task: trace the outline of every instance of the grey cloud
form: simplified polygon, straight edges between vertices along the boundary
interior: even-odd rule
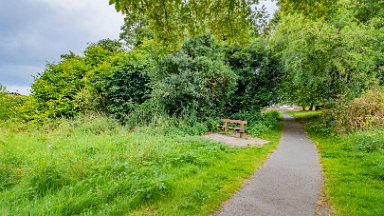
[[[89,42],[93,42],[105,38],[117,39],[123,20],[123,16],[115,12],[113,7],[108,6],[108,1],[103,0],[15,0],[13,1],[0,1],[0,83],[10,88],[15,88],[19,85],[24,89],[31,84],[33,80],[32,76],[43,71],[47,62],[51,62],[58,61],[61,54],[68,53],[70,50],[80,55]]]

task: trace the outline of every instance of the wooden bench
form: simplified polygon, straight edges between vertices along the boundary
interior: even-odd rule
[[[240,134],[240,138],[242,138],[245,132],[244,125],[247,124],[247,121],[236,120],[226,119],[221,119],[221,121],[223,124],[224,125],[219,125],[218,128],[223,129],[226,133],[228,130],[229,129],[233,129]],[[229,123],[232,123],[239,124],[239,127],[231,127],[227,124]]]

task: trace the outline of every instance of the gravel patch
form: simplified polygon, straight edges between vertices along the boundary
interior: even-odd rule
[[[204,135],[204,137],[209,139],[223,142],[231,147],[239,147],[258,146],[262,146],[268,143],[269,141],[257,138],[241,138],[224,135],[215,133],[211,133],[213,134],[208,134]]]

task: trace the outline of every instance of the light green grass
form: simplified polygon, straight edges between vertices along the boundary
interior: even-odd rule
[[[97,118],[81,122],[66,121],[53,127],[44,126],[40,127],[25,125],[17,128],[9,124],[3,124],[0,129],[0,215],[153,215],[208,215],[219,209],[221,203],[231,197],[255,171],[275,148],[280,138],[281,130],[275,130],[262,136],[272,142],[263,147],[230,148],[220,143],[207,140],[199,136],[177,135],[163,135],[144,131],[130,132],[107,118]]]
[[[295,118],[299,120],[302,119],[306,119],[316,117],[322,114],[322,111],[320,110],[316,111],[299,111],[289,112],[288,114]]]
[[[336,215],[346,215],[351,216],[370,215],[375,216],[380,215],[384,215],[384,131],[380,130],[361,132],[348,135],[338,136],[326,136],[320,132],[322,126],[317,118],[313,119],[307,122],[307,128],[312,139],[316,144],[320,152],[325,178],[325,193]],[[315,113],[304,113],[299,115],[313,116]]]

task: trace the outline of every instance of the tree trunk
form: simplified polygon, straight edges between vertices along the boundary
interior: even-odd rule
[[[315,103],[311,102],[309,110],[313,111],[314,109],[314,104]]]

